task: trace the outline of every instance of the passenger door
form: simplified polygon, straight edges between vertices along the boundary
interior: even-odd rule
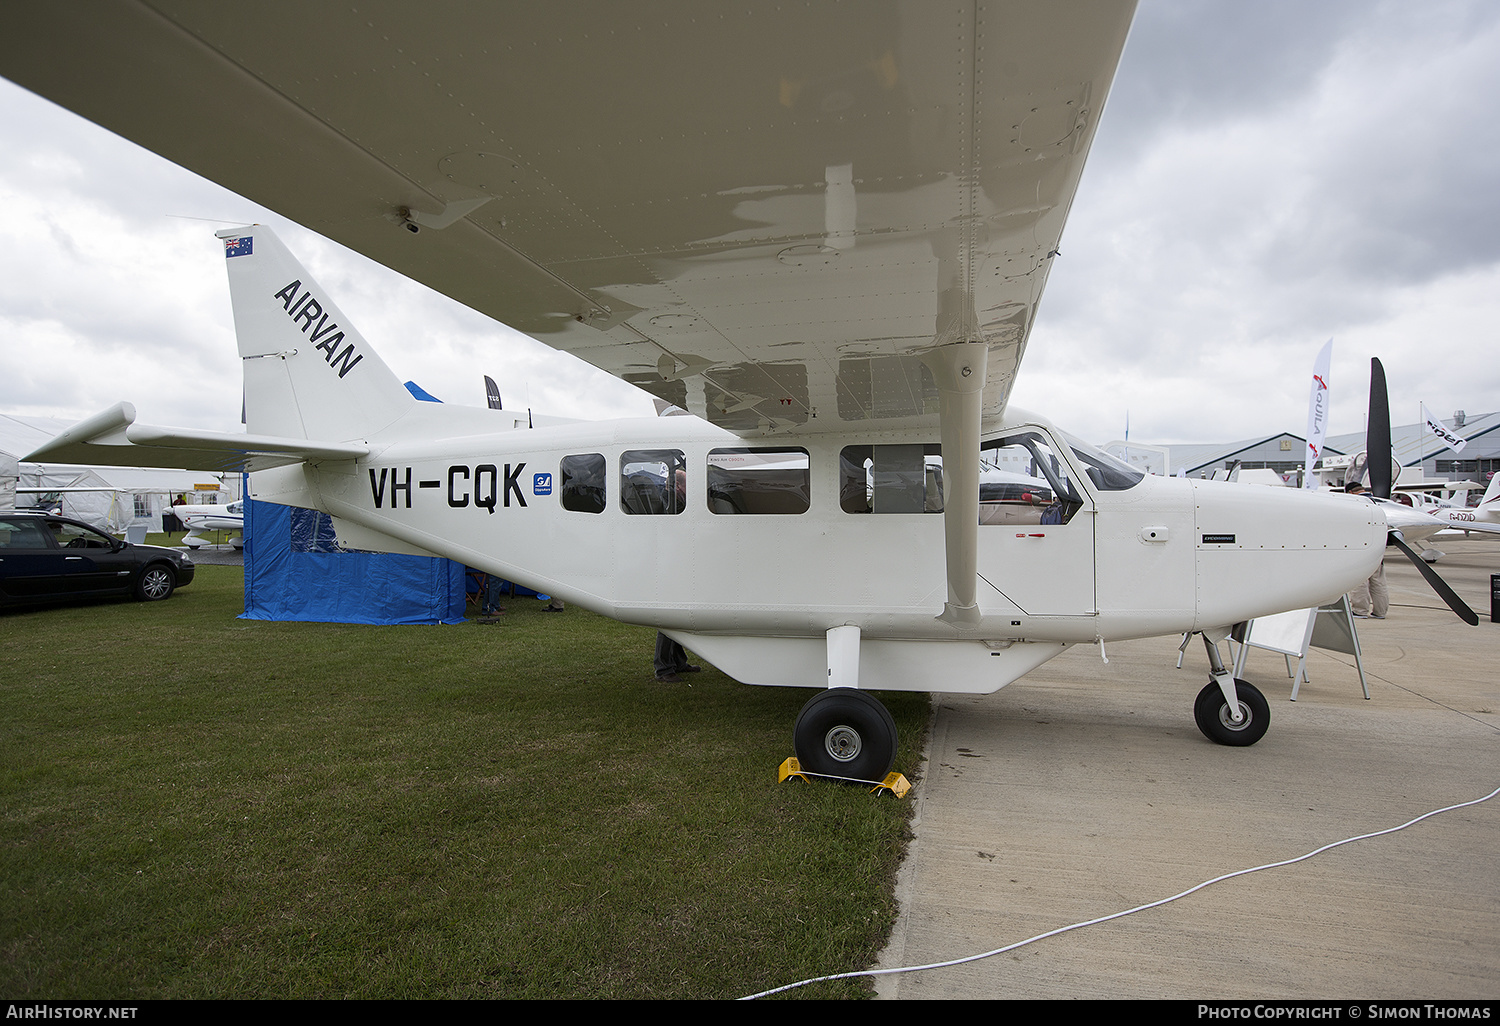
[[[979,552],[979,575],[1026,614],[1046,616],[1085,616],[1094,613],[1094,529],[1095,507],[1086,490],[1078,485],[1058,445],[1038,429],[1028,428],[982,444],[981,457]]]

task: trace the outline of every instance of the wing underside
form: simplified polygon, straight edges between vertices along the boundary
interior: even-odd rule
[[[937,388],[920,355],[944,343],[982,341],[988,346],[984,415],[1002,413],[1131,19],[1133,3],[974,3],[955,0],[878,0],[853,4],[519,3],[203,4],[193,0],[28,4],[9,10],[0,73],[175,161],[489,315],[740,434],[937,424]]]

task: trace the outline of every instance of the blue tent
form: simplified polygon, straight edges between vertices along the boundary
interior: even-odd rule
[[[244,552],[245,593],[243,618],[255,619],[380,624],[407,624],[462,623],[465,609],[465,568],[460,564],[440,558],[340,550],[329,517],[321,512],[248,499],[245,503]]]

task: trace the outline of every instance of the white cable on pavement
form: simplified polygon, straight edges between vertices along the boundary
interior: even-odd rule
[[[1041,940],[1085,927],[1102,923],[1161,906],[1192,894],[1213,884],[1260,871],[1295,864],[1340,846],[1397,832],[1433,816],[1482,803],[1500,794],[1500,787],[1480,798],[1430,811],[1397,826],[1332,842],[1298,857],[1232,872],[1210,879],[1172,896],[1101,917],[1059,928],[989,951],[956,959],[920,965],[842,973],[812,978],[746,996],[739,1000],[751,1000],[798,988],[813,983],[867,976],[880,976],[954,966],[980,960],[1011,951]]]

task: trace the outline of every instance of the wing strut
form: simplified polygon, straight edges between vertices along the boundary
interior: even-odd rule
[[[938,619],[960,628],[977,626],[981,618],[977,600],[977,551],[980,461],[979,456],[983,390],[986,379],[988,348],[982,341],[942,345],[922,358],[934,375],[940,397],[940,433],[943,463],[944,519],[948,599]]]

